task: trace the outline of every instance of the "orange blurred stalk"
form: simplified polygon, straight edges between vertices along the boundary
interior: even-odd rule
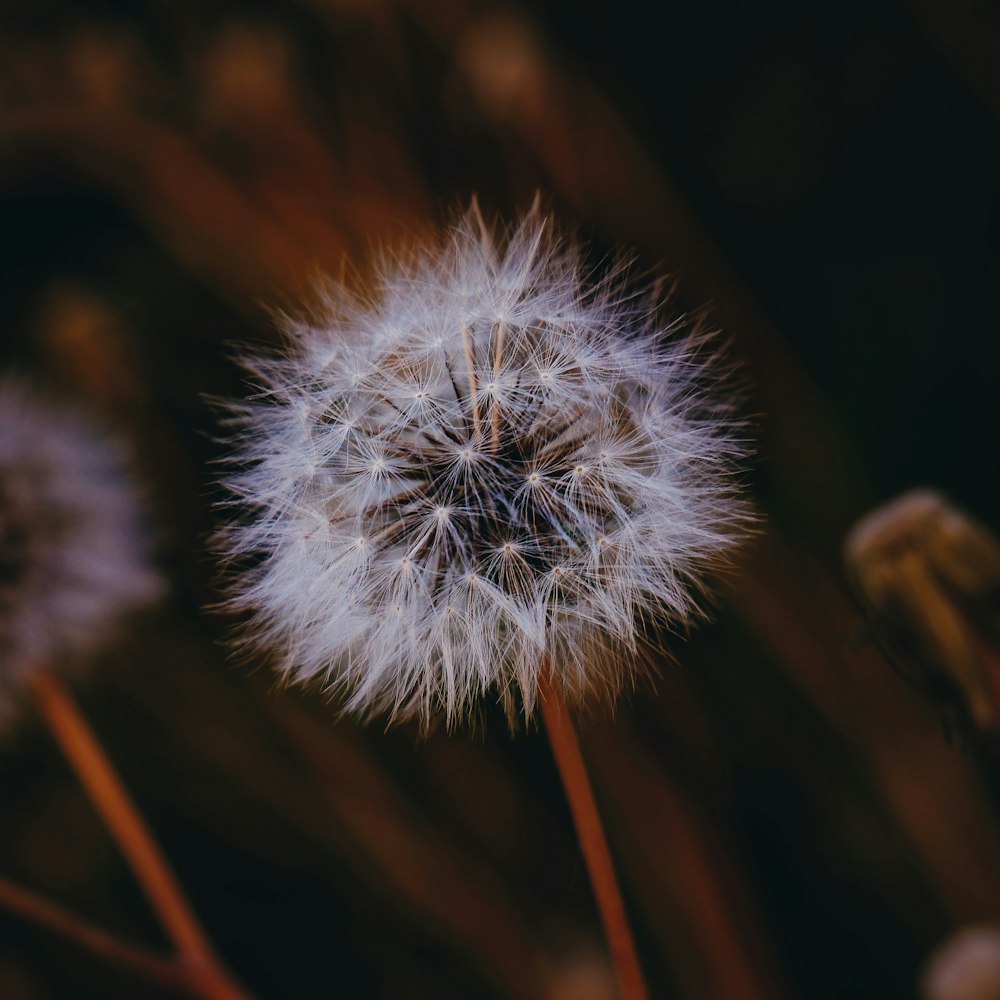
[[[189,968],[192,991],[208,1000],[250,1000],[249,995],[236,983],[217,957],[155,840],[128,794],[120,778],[67,690],[51,672],[40,668],[29,676],[28,685],[45,720],[130,867],[179,954],[180,964]]]
[[[64,937],[113,964],[128,970],[156,985],[186,989],[188,979],[178,962],[122,940],[91,923],[83,917],[0,875],[0,907],[15,915]]]
[[[616,969],[623,1000],[646,1000],[648,992],[642,972],[609,847],[574,727],[564,698],[554,685],[543,679],[540,683],[540,706],[544,722],[572,815],[605,933]]]

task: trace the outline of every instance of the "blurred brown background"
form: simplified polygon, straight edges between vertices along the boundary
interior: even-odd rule
[[[582,734],[621,869],[655,998],[913,997],[922,959],[955,926],[1000,918],[1000,758],[986,736],[950,747],[937,710],[897,677],[868,636],[843,579],[839,550],[848,526],[875,503],[914,485],[938,486],[996,530],[1000,257],[1000,7],[988,0],[746,4],[728,0],[662,5],[665,27],[639,2],[516,5],[465,0],[297,0],[287,3],[34,3],[0,2],[0,302],[3,364],[98,412],[130,442],[150,499],[173,597],[105,655],[80,697],[229,963],[260,997],[599,998],[613,996],[595,912],[549,752],[537,731],[513,739],[489,708],[482,733],[418,737],[412,729],[356,729],[316,696],[274,691],[266,668],[244,671],[226,659],[206,538],[213,524],[216,418],[203,397],[243,392],[230,345],[276,341],[270,312],[305,300],[316,275],[361,265],[371,247],[435,229],[477,192],[486,213],[511,217],[536,194],[594,244],[595,261],[619,245],[637,249],[642,266],[677,278],[677,309],[708,309],[754,384],[761,450],[749,479],[769,525],[721,600],[717,621],[686,642],[666,639],[676,660],[611,716],[596,707]],[[161,943],[144,902],[41,725],[29,718],[0,749],[0,869],[141,941]],[[145,988],[42,932],[0,914],[0,998],[146,997]]]

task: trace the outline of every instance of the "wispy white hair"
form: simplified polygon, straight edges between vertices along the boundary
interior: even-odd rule
[[[163,582],[149,563],[149,546],[136,490],[126,475],[124,457],[117,445],[95,431],[81,415],[53,406],[15,380],[0,381],[0,691],[8,696],[29,671],[42,667],[59,669],[79,663],[106,639],[123,614],[158,596]]]
[[[576,248],[553,232],[552,221],[533,211],[511,232],[493,233],[474,209],[453,226],[439,248],[381,261],[367,300],[332,286],[314,323],[287,323],[287,351],[278,357],[242,359],[260,389],[250,401],[233,405],[233,470],[226,481],[239,514],[220,537],[236,576],[230,605],[250,619],[244,640],[272,648],[283,675],[292,682],[316,681],[344,697],[347,710],[459,721],[483,695],[497,695],[511,717],[532,712],[543,670],[575,701],[592,688],[615,691],[638,655],[637,623],[650,618],[681,625],[696,612],[705,573],[724,562],[746,517],[734,472],[743,449],[697,338],[660,323],[655,295],[635,295],[621,266],[591,281]]]

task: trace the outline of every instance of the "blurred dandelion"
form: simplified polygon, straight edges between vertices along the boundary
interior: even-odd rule
[[[17,382],[0,383],[0,689],[11,695],[31,671],[53,664],[61,669],[81,664],[108,636],[127,613],[149,603],[162,591],[162,582],[149,561],[149,544],[136,489],[126,474],[124,457],[114,443],[89,428],[83,417],[52,408]]]
[[[61,935],[148,980],[210,1000],[249,1000],[215,955],[162,854],[95,735],[57,675],[84,662],[110,634],[127,613],[153,601],[163,591],[163,581],[150,562],[149,542],[137,490],[127,475],[126,462],[116,445],[89,427],[82,416],[54,409],[16,382],[0,383],[0,691],[12,699],[22,690],[29,693],[125,857],[176,948],[176,957],[162,956],[118,939],[55,903],[0,876],[0,906]]]
[[[732,469],[742,450],[729,417],[710,391],[714,378],[698,356],[700,341],[656,322],[656,298],[631,292],[622,268],[588,285],[578,250],[554,234],[551,221],[534,212],[501,241],[471,212],[454,226],[442,251],[384,261],[370,302],[331,288],[315,323],[290,323],[287,355],[245,362],[261,386],[256,400],[234,406],[236,471],[227,480],[237,506],[252,513],[225,530],[222,545],[238,572],[231,607],[250,612],[251,639],[275,650],[282,673],[293,682],[317,681],[346,697],[347,709],[429,722],[440,712],[452,723],[465,717],[480,697],[495,691],[511,718],[534,711],[542,672],[573,702],[595,690],[614,694],[636,660],[639,617],[684,624],[697,610],[705,572],[725,560],[746,517]]]

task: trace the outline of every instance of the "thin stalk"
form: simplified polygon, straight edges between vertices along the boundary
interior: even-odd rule
[[[199,981],[199,994],[212,1000],[250,1000],[249,995],[237,985],[216,955],[159,847],[89,725],[60,681],[49,670],[37,669],[28,676],[29,687],[45,720],[126,860],[184,964]]]
[[[642,972],[611,855],[575,730],[564,698],[556,686],[545,679],[540,682],[540,705],[543,719],[570,808],[606,937],[615,966],[623,1000],[647,1000],[648,992]]]
[[[176,960],[127,942],[92,924],[83,917],[0,875],[0,908],[63,937],[112,964],[128,970],[144,980],[162,987],[186,989],[189,977]]]

